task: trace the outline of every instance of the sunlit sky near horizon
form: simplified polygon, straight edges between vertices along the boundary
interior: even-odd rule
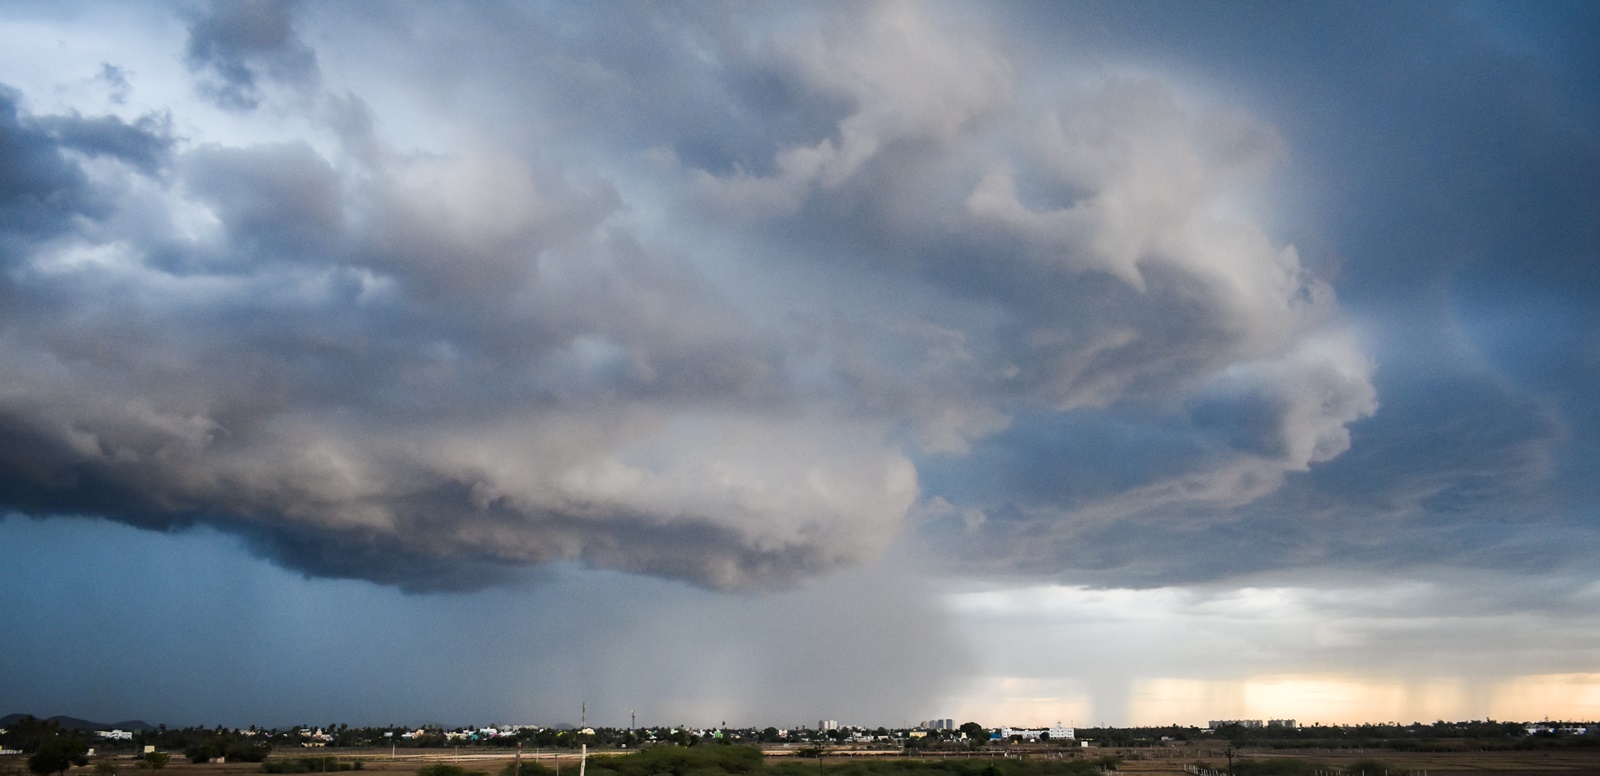
[[[595,724],[900,725],[945,716],[992,725],[1198,724],[1228,717],[1325,722],[1600,718],[1600,5],[1589,3],[644,3],[67,2],[0,5],[0,587],[0,712],[191,724],[575,723],[582,703]]]

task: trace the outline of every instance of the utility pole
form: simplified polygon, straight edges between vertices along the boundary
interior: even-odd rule
[[[1233,759],[1235,752],[1231,746],[1226,748],[1224,753],[1228,762],[1228,776],[1234,776],[1233,763]]]

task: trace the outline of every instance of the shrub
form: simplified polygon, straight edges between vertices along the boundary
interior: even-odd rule
[[[61,736],[44,742],[34,754],[26,760],[29,771],[39,776],[51,773],[64,773],[68,767],[75,765],[80,767],[87,764],[87,745],[75,737]]]

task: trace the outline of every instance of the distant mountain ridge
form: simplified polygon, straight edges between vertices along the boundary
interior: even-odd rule
[[[117,729],[133,731],[155,730],[158,726],[139,720],[130,720],[113,723],[101,723],[63,715],[59,715],[43,720],[56,723],[61,729],[69,731],[95,730],[110,730]],[[11,714],[0,718],[0,727],[8,727],[23,719],[35,715],[21,714]]]

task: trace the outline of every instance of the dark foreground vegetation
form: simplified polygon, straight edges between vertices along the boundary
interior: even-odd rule
[[[1038,759],[978,760],[942,760],[930,761],[889,758],[873,758],[832,761],[817,758],[786,757],[769,762],[755,746],[654,746],[629,755],[590,759],[585,769],[588,776],[816,776],[821,771],[830,776],[1086,776],[1116,770],[1120,760],[1115,757],[1098,757],[1073,760]],[[455,766],[435,765],[418,770],[418,776],[489,776],[481,772],[467,771]],[[525,761],[521,766],[521,776],[557,776],[555,770]],[[500,771],[499,776],[517,776],[515,764]]]

